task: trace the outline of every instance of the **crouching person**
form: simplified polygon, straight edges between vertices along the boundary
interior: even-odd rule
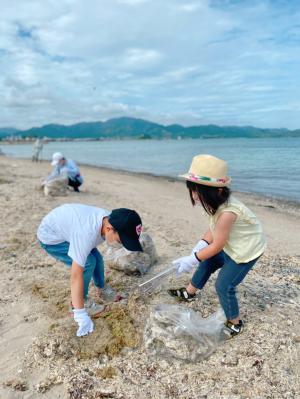
[[[53,209],[42,221],[36,233],[41,246],[48,254],[71,268],[71,302],[75,321],[78,325],[77,336],[83,336],[93,332],[94,326],[90,316],[95,316],[103,310],[102,306],[95,303],[89,299],[88,294],[90,281],[93,277],[94,286],[98,288],[100,296],[105,289],[104,265],[102,256],[96,247],[105,240],[110,244],[120,243],[127,249],[131,251],[143,251],[139,239],[142,228],[142,222],[140,216],[133,210],[122,208],[116,209],[112,211],[82,204],[66,204]]]
[[[83,178],[80,172],[78,165],[71,159],[65,158],[63,154],[59,152],[53,153],[52,160],[51,164],[53,169],[50,175],[48,176],[43,184],[44,186],[48,182],[58,178],[63,175],[66,175],[68,178],[68,185],[73,188],[75,192],[79,192],[79,188],[83,182]]]

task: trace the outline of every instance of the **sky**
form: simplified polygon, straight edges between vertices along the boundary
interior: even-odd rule
[[[51,123],[71,124],[86,121],[98,121],[123,116],[137,117],[164,124],[180,123],[185,126],[206,124],[231,125],[297,129],[300,125],[300,0],[36,0],[1,0],[0,34],[0,127],[14,127],[24,129]]]

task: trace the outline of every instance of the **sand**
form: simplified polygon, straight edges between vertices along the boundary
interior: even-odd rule
[[[238,289],[242,314],[247,323],[244,334],[222,345],[206,360],[196,363],[187,363],[172,359],[149,356],[143,344],[143,331],[152,305],[160,303],[177,303],[166,295],[164,287],[154,295],[143,297],[133,294],[135,287],[144,279],[138,276],[125,276],[120,271],[106,270],[107,281],[127,297],[123,302],[109,306],[103,316],[95,321],[96,332],[83,340],[75,338],[76,326],[68,312],[69,292],[69,271],[41,250],[36,241],[36,231],[42,217],[53,208],[63,203],[78,202],[107,208],[126,207],[136,209],[142,217],[146,232],[150,234],[157,248],[158,262],[150,271],[149,277],[166,268],[172,259],[187,254],[207,227],[207,219],[200,208],[192,208],[184,184],[175,180],[82,166],[85,183],[80,194],[70,191],[63,197],[45,197],[38,184],[51,168],[47,163],[34,164],[27,160],[12,159],[0,156],[0,209],[1,215],[0,244],[0,345],[0,399],[31,398],[125,398],[231,398],[299,398],[300,344],[299,302],[300,282],[300,206],[291,202],[274,200],[253,195],[237,193],[237,197],[244,201],[262,221],[268,241],[268,249],[261,260]],[[218,306],[213,277],[195,301],[188,306],[206,316],[214,312]],[[188,280],[186,276],[168,283],[180,286]]]

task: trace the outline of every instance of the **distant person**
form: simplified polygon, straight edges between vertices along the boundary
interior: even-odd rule
[[[57,178],[61,175],[65,174],[68,178],[68,185],[74,188],[74,192],[79,192],[79,187],[83,184],[83,179],[80,173],[79,167],[76,164],[72,159],[66,159],[61,152],[57,152],[52,155],[52,160],[51,164],[53,167],[53,172],[49,175],[44,183],[46,183],[52,180]]]
[[[94,326],[90,316],[95,316],[102,312],[105,307],[95,303],[88,297],[89,285],[92,277],[99,296],[105,299],[108,287],[105,283],[103,258],[96,247],[105,240],[108,244],[121,243],[128,251],[143,251],[139,239],[142,228],[142,222],[140,216],[133,210],[123,208],[115,209],[111,212],[105,209],[81,204],[65,204],[54,209],[44,217],[38,229],[37,236],[41,246],[48,254],[67,265],[71,270],[71,302],[74,319],[78,325],[77,336],[83,336],[93,332]]]
[[[37,139],[34,144],[33,149],[32,162],[37,162],[42,160],[42,159],[43,141],[41,139]]]
[[[261,224],[255,215],[241,202],[232,196],[229,186],[231,179],[227,175],[227,162],[210,155],[199,155],[194,157],[189,172],[181,176],[186,180],[186,184],[192,205],[201,205],[209,216],[209,228],[194,248],[190,255],[177,259],[173,263],[177,268],[178,273],[195,271],[189,284],[185,287],[172,289],[167,292],[171,295],[185,301],[190,301],[194,299],[197,290],[203,288],[212,274],[220,269],[215,285],[219,300],[227,319],[224,326],[223,332],[232,337],[242,332],[244,323],[240,317],[238,302],[236,295],[236,287],[241,283],[263,253],[266,248],[266,244]]]

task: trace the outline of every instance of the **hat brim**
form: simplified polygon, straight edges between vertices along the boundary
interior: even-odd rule
[[[58,165],[59,161],[53,161],[52,160],[51,165],[54,166]]]
[[[143,252],[143,249],[138,238],[132,238],[119,232],[119,236],[122,244],[127,250],[137,252],[135,251]]]
[[[190,181],[197,184],[202,185],[216,187],[225,187],[229,186],[231,182],[231,178],[228,177],[226,181],[224,182],[213,182],[206,180],[196,180],[190,177],[191,176],[187,173],[188,174],[179,175],[180,178]]]

